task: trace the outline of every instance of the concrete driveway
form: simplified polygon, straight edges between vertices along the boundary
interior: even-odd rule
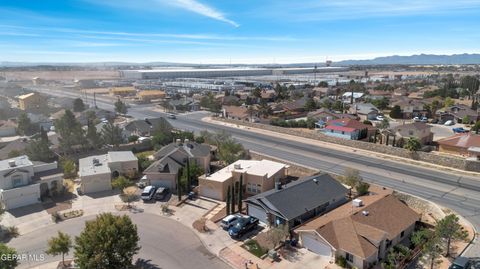
[[[137,258],[143,259],[154,268],[184,269],[199,268],[225,269],[230,267],[207,250],[203,245],[195,233],[188,228],[174,220],[143,212],[144,213],[126,213],[137,226],[140,239],[141,250]],[[65,221],[58,224],[45,227],[13,239],[7,245],[16,248],[19,254],[36,255],[44,254],[48,239],[57,234],[57,231],[62,231],[74,236],[78,235],[83,229],[85,225],[85,221],[94,219],[96,216],[88,216]],[[54,257],[46,255],[44,261],[26,261],[21,263],[17,268],[29,268],[61,259],[61,257]],[[73,257],[73,249],[68,256]]]

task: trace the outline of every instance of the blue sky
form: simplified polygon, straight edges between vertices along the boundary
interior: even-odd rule
[[[200,63],[276,63],[321,62],[327,60],[364,59],[388,55],[476,53],[480,53],[480,0],[396,0],[216,0],[44,0],[40,1],[24,0],[0,0],[0,61],[61,62],[129,61],[134,62],[158,61]]]

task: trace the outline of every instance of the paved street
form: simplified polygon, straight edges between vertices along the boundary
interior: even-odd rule
[[[167,218],[158,216],[144,212],[136,214],[129,213],[129,215],[137,226],[142,248],[137,258],[139,258],[149,261],[151,265],[156,265],[152,268],[184,269],[199,268],[226,269],[230,267],[207,250],[193,231],[174,220]],[[93,219],[96,216],[87,216],[66,221],[37,230],[14,239],[7,244],[17,249],[18,253],[41,254],[45,252],[47,240],[56,234],[59,230],[67,233],[71,235],[78,235],[85,226],[85,221]],[[46,256],[45,262],[33,262],[21,264],[18,268],[28,268],[60,259],[60,257],[56,257]],[[72,257],[73,251],[68,256]]]
[[[320,145],[312,145],[304,143],[299,139],[295,141],[281,138],[255,134],[243,129],[217,125],[200,121],[205,114],[198,113],[179,117],[175,120],[169,120],[175,127],[187,130],[196,131],[207,130],[211,131],[224,130],[230,133],[247,148],[264,154],[298,163],[332,173],[342,174],[346,167],[352,167],[359,170],[366,181],[372,182],[427,199],[454,210],[463,216],[473,224],[478,231],[480,227],[480,181],[478,177],[464,174],[431,169],[399,162],[367,156],[357,153],[354,149],[350,152],[324,147]],[[144,106],[138,107],[132,106],[128,113],[136,118],[155,117],[164,115],[164,113],[152,111],[152,107]],[[480,247],[478,243],[467,252],[468,256],[476,257],[480,256]],[[66,93],[59,91],[45,90],[44,93],[60,96],[75,96],[76,93]],[[113,104],[97,100],[97,105],[101,108],[112,110]]]

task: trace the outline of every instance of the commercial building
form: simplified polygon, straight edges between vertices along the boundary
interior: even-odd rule
[[[262,68],[240,68],[218,69],[173,69],[141,70],[124,70],[120,71],[120,76],[129,79],[163,79],[186,78],[202,78],[225,77],[259,76],[263,76],[301,74],[328,72],[342,71],[347,70],[347,68],[341,67],[325,67],[321,68],[276,68],[272,69]]]
[[[164,91],[160,90],[144,90],[137,93],[137,96],[141,101],[146,102],[150,102],[153,100],[163,99],[166,97],[166,93]]]
[[[121,175],[134,176],[138,171],[138,159],[131,151],[115,151],[113,152],[109,152],[105,155],[91,156],[79,160],[79,176],[81,180],[81,191],[84,193],[93,193],[112,189],[111,183],[111,179]]]
[[[245,190],[247,195],[254,195],[273,189],[275,185],[275,183],[285,178],[288,165],[267,160],[239,160],[212,174],[206,174],[199,177],[199,194],[202,196],[223,201],[226,199],[228,187],[232,187],[235,183],[240,181],[240,177],[242,177],[242,190]]]
[[[0,201],[6,210],[12,209],[38,203],[43,199],[49,196],[54,195],[63,189],[63,174],[59,168],[57,162],[49,163],[43,163],[39,162],[34,164],[27,156],[21,156],[1,161],[0,162]]]
[[[123,97],[130,96],[134,96],[137,92],[137,90],[133,87],[113,87],[109,89],[109,93],[114,96],[119,96]]]
[[[19,96],[18,95],[19,108],[22,110],[31,110],[40,108],[42,106],[46,106],[46,99],[38,93],[31,93]]]

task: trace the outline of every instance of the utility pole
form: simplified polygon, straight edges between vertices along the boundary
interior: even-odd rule
[[[96,104],[96,92],[93,93],[94,105],[95,109],[97,109],[98,108]]]

